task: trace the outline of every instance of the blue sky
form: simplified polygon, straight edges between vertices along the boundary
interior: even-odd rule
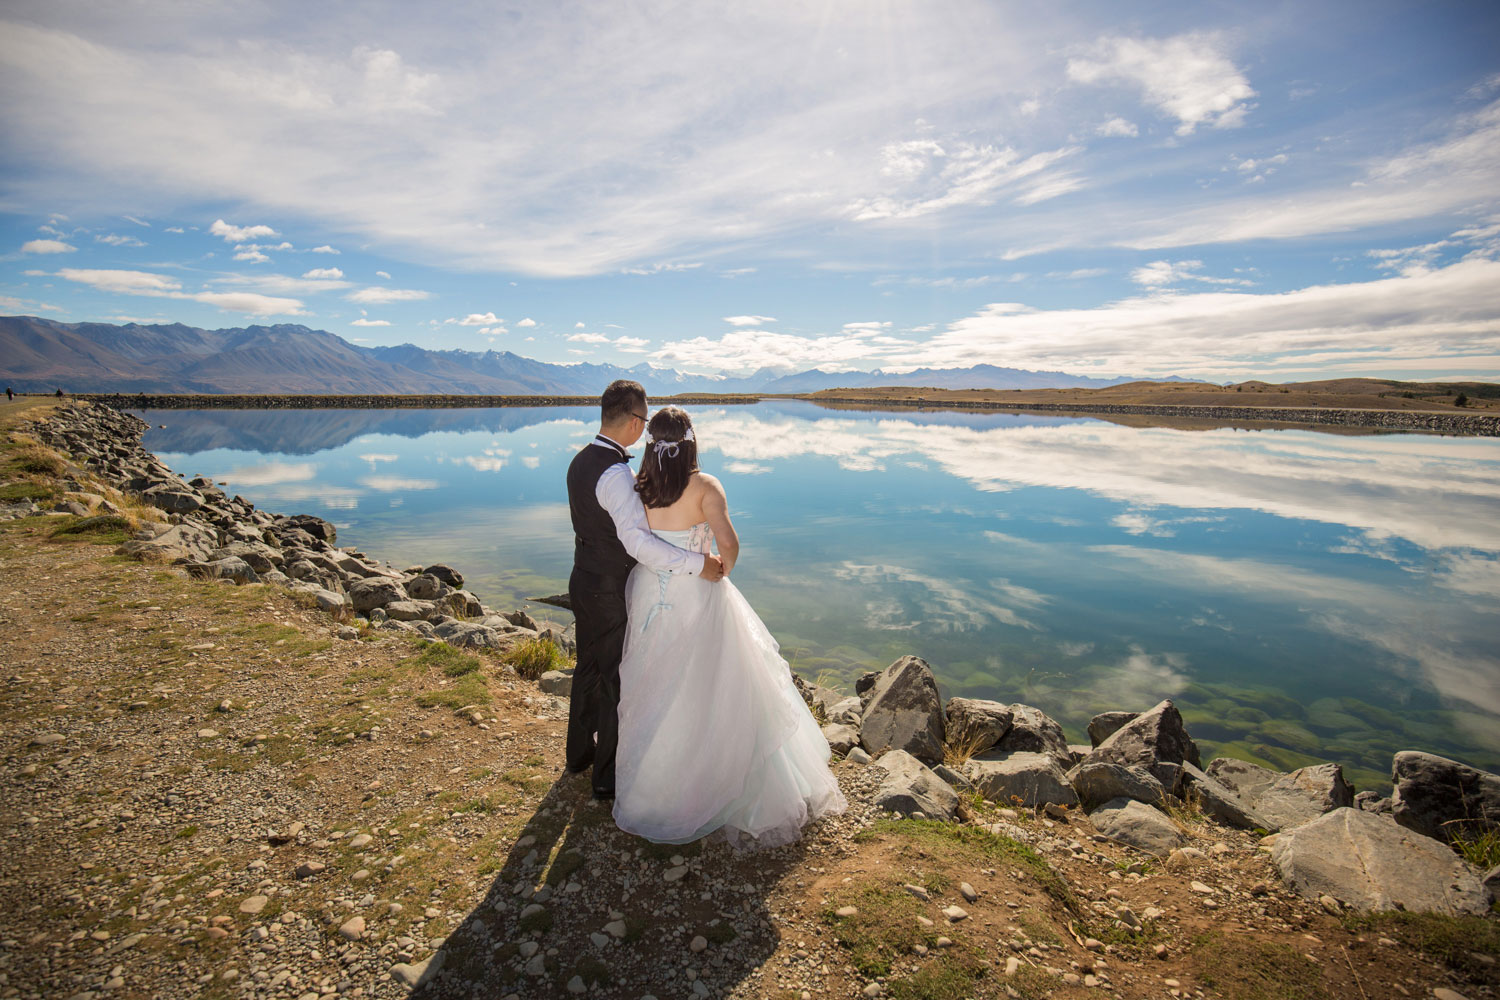
[[[1500,379],[1500,4],[1476,3],[1002,3],[955,0],[753,3],[290,4],[10,2],[0,19],[0,309],[73,321],[179,322],[209,327],[297,321],[362,343],[505,349],[544,360],[658,364],[693,371],[995,365],[1090,374],[1288,380],[1345,376]]]

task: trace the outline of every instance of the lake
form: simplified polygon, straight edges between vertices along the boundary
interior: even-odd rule
[[[1144,420],[991,413],[830,409],[792,400],[693,409],[702,468],[722,478],[743,546],[733,577],[803,676],[851,689],[856,676],[912,652],[931,662],[944,694],[1030,703],[1053,715],[1078,743],[1092,714],[1174,698],[1208,758],[1225,752],[1284,770],[1323,759],[1344,763],[1359,788],[1388,784],[1391,753],[1415,747],[1500,771],[1500,442],[1490,439],[1212,426],[1146,426]],[[487,604],[507,609],[566,589],[572,546],[564,483],[566,465],[597,428],[597,407],[452,410],[148,411],[145,444],[181,473],[208,475],[266,510],[320,515],[338,525],[339,541],[398,566],[450,562]],[[566,621],[566,612],[534,605],[536,614]]]

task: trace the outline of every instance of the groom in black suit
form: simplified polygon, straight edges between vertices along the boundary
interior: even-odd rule
[[[575,543],[574,567],[569,582],[569,595],[576,622],[577,662],[572,686],[566,752],[567,771],[577,774],[591,767],[594,798],[606,800],[614,797],[619,693],[619,670],[627,624],[625,586],[630,570],[639,562],[655,570],[678,574],[696,573],[712,581],[724,578],[723,564],[717,556],[681,550],[651,533],[630,469],[626,448],[639,440],[647,423],[647,398],[643,387],[635,381],[619,380],[610,384],[601,397],[601,431],[572,460],[566,478]]]

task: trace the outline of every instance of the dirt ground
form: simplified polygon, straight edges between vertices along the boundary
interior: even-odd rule
[[[721,843],[658,846],[621,833],[581,780],[561,772],[567,702],[544,694],[505,663],[370,630],[353,642],[334,638],[337,623],[274,587],[209,582],[113,556],[114,539],[58,532],[77,519],[53,513],[0,520],[0,625],[7,640],[0,703],[0,997],[404,997],[427,959],[435,978],[414,987],[418,997],[864,997],[1074,997],[1375,998],[1496,995],[1497,920],[1359,919],[1326,911],[1285,891],[1255,836],[1182,815],[1195,849],[1162,861],[1102,840],[1076,810],[1053,817],[970,800],[964,825],[889,819],[871,804],[880,768],[841,760],[832,765],[851,805],[788,848],[738,854]],[[54,478],[18,470],[9,440],[0,485],[62,489]]]

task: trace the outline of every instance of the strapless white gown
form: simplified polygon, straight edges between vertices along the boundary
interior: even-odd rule
[[[803,825],[821,816],[844,811],[847,804],[827,764],[831,753],[820,728],[796,690],[778,645],[732,581],[708,582],[697,576],[661,574],[637,565],[627,583],[628,628],[620,671],[619,727],[614,818],[621,829],[659,843],[687,843],[718,831],[735,847],[779,846],[798,839]],[[707,553],[712,534],[706,521],[690,529],[654,533],[681,548]]]

